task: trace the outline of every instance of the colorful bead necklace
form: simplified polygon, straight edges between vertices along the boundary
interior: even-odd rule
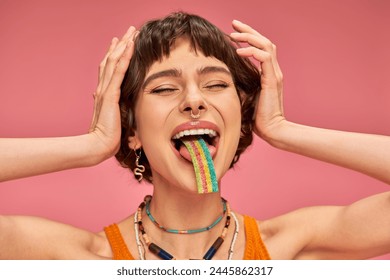
[[[147,199],[151,198],[147,196],[143,202],[139,206],[135,215],[134,220],[138,226],[136,232],[137,237],[140,230],[143,241],[146,245],[151,253],[164,260],[176,260],[176,258],[166,251],[154,243],[150,241],[150,240],[143,226],[142,219],[142,211],[146,204]],[[215,241],[211,246],[203,257],[204,260],[211,260],[224,241],[230,224],[231,216],[230,206],[226,200],[224,200],[226,205],[226,222],[221,234]],[[137,239],[137,244],[140,255],[141,256],[140,242]],[[236,226],[235,235],[232,241],[235,242],[237,230],[237,223],[235,218]],[[232,245],[229,251],[229,256],[232,252]]]
[[[138,250],[139,259],[141,260],[145,260],[145,252],[144,247],[140,240],[139,235],[140,237],[138,226],[138,215],[134,215],[134,229],[136,242]],[[231,211],[231,216],[233,217],[235,224],[235,230],[231,242],[228,253],[228,260],[232,260],[234,252],[234,248],[239,232],[239,223],[236,216],[233,211],[232,213]]]
[[[150,206],[151,196],[146,196],[145,199],[145,210],[147,215],[152,222],[160,229],[170,233],[179,234],[189,234],[198,233],[210,230],[214,227],[221,221],[225,214],[227,210],[226,202],[227,201],[222,198],[223,209],[223,213],[211,224],[209,226],[197,229],[184,230],[170,229],[166,228],[158,223],[151,213],[150,210]]]

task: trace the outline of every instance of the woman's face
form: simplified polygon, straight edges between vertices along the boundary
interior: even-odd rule
[[[229,69],[223,62],[211,57],[205,57],[202,53],[191,50],[189,42],[185,39],[177,39],[171,49],[170,56],[154,63],[147,73],[137,101],[135,112],[136,116],[137,128],[135,139],[142,146],[151,166],[154,185],[174,186],[184,190],[193,192],[197,191],[194,169],[184,145],[180,145],[179,133],[188,130],[209,135],[203,137],[209,144],[209,148],[215,167],[218,182],[229,168],[236,151],[239,142],[241,122],[241,105]],[[200,119],[191,118],[191,109],[195,115],[200,111]],[[213,131],[217,133],[217,137],[212,137]]]

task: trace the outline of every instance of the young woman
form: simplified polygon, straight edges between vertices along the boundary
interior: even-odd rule
[[[0,258],[9,259],[245,259],[365,259],[390,252],[390,192],[375,195],[346,206],[320,206],[301,209],[262,222],[234,212],[216,189],[202,189],[202,182],[219,181],[251,142],[253,133],[275,147],[349,168],[390,183],[390,137],[328,130],[295,124],[285,119],[282,104],[282,74],[276,58],[276,46],[249,26],[233,20],[234,33],[226,36],[209,22],[197,16],[183,13],[175,13],[165,18],[147,23],[138,32],[132,26],[121,40],[114,38],[100,68],[100,77],[95,96],[95,107],[92,125],[88,134],[74,137],[38,139],[1,139],[0,144],[3,154],[0,163],[2,181],[71,168],[95,165],[114,155],[124,167],[130,167],[137,179],[153,183],[153,196],[147,197],[133,215],[97,234],[40,218],[0,216]],[[206,159],[202,168],[198,167],[200,156],[190,149],[199,144]],[[252,58],[260,63],[257,69],[247,58]],[[216,171],[206,174],[205,169]]]

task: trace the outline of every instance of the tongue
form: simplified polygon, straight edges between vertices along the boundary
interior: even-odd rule
[[[182,145],[179,150],[180,155],[187,160],[187,161],[192,162],[192,159],[189,151],[185,145]],[[206,143],[206,145],[212,158],[213,158],[216,151],[216,148],[213,146]],[[187,142],[189,142],[188,139]],[[192,140],[190,141],[195,141],[193,140]],[[184,144],[184,141],[183,142]]]
[[[218,184],[212,157],[215,153],[216,148],[208,144],[200,137],[194,138],[189,138],[181,140],[185,146],[181,146],[179,153],[183,156],[182,157],[193,163],[196,178],[198,193],[209,193],[218,191]]]

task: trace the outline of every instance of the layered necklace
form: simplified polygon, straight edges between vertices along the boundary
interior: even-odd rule
[[[225,225],[220,236],[218,237],[204,255],[202,259],[207,260],[211,260],[218,250],[224,241],[228,231],[232,216],[235,223],[235,229],[228,253],[228,259],[231,259],[233,255],[233,251],[239,230],[239,225],[236,217],[233,212],[231,212],[228,202],[222,198],[223,212],[213,223],[208,226],[197,229],[183,230],[179,230],[166,228],[158,223],[151,213],[149,207],[152,196],[148,195],[138,207],[137,212],[134,216],[134,227],[139,256],[141,260],[145,260],[145,252],[141,243],[140,236],[150,252],[161,259],[166,260],[176,260],[176,258],[165,250],[151,241],[145,230],[142,220],[142,212],[144,208],[148,217],[156,227],[168,233],[181,234],[192,234],[207,231],[216,226],[223,218],[226,215]]]

